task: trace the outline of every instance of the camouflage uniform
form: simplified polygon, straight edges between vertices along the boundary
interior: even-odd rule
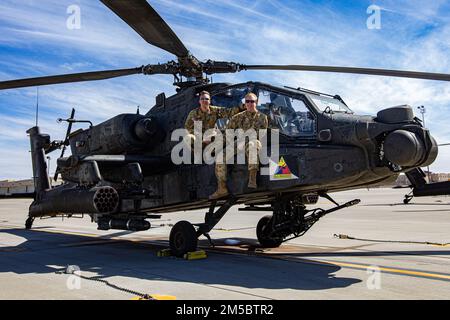
[[[247,111],[243,111],[233,116],[230,121],[227,127],[229,129],[241,129],[245,131],[252,129],[256,130],[257,135],[259,129],[268,129],[268,120],[266,115],[258,111],[254,113]],[[226,181],[227,177],[227,171],[226,160],[232,155],[228,155],[225,160],[223,164],[216,164],[215,171],[216,176],[218,181]],[[245,143],[245,151],[247,159],[249,159],[249,149],[253,147],[256,143],[256,148],[258,152],[262,148],[260,140],[256,140]],[[248,170],[259,170],[259,158],[257,154],[256,163],[248,163]]]
[[[191,111],[188,116],[185,122],[185,127],[189,132],[192,136],[194,133],[194,121],[202,121],[202,132],[203,134],[206,130],[214,128],[216,123],[218,119],[225,118],[230,118],[240,112],[241,110],[239,107],[231,108],[212,106],[209,106],[210,110],[209,112],[203,112],[199,107]]]

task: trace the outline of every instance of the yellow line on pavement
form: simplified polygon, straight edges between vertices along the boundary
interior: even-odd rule
[[[342,267],[361,269],[367,270],[373,268],[377,268],[378,270],[390,273],[395,273],[422,277],[435,278],[441,279],[450,280],[450,275],[439,274],[426,272],[409,270],[393,268],[376,266],[377,265],[367,265],[351,263],[331,261],[319,260],[312,260],[310,261],[318,262],[330,265],[334,265]]]

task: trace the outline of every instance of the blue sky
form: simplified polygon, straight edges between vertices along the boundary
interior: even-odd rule
[[[312,64],[373,67],[450,73],[450,2],[437,0],[430,2],[412,0],[398,1],[306,1],[294,0],[226,1],[194,0],[190,1],[148,0],[197,58],[235,61],[250,64]],[[127,68],[149,63],[165,62],[174,58],[170,54],[149,45],[99,1],[85,0],[1,0],[0,8],[0,79],[4,80],[17,78],[117,68]],[[281,72],[247,72],[238,74],[214,75],[214,81],[237,82],[256,80],[281,85],[298,86],[341,95],[356,113],[373,114],[384,108],[401,104],[408,104],[414,107],[425,105],[427,109],[426,123],[439,143],[450,142],[448,119],[450,96],[450,83],[351,75]],[[89,119],[96,123],[103,121],[119,113],[135,112],[138,105],[145,111],[153,105],[155,95],[164,90],[167,95],[174,93],[171,76],[146,76],[139,75],[110,80],[39,87],[40,123],[43,132],[51,134],[52,139],[62,139],[65,133],[65,125],[56,123],[56,118],[68,116],[72,107],[77,108],[77,118]],[[34,124],[36,97],[36,87],[0,91],[0,179],[27,178],[32,177],[28,141],[25,131]],[[81,8],[81,29],[70,30],[66,27],[67,7],[75,4]],[[372,3],[381,7],[381,29],[366,28],[367,9]],[[450,147],[440,149],[438,160],[431,167],[432,171],[450,172]],[[55,167],[56,153],[52,155],[51,172]]]

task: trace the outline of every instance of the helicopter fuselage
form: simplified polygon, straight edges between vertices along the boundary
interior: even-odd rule
[[[164,212],[203,208],[209,205],[208,197],[217,187],[213,164],[188,164],[174,165],[171,159],[171,150],[180,141],[173,141],[171,134],[176,129],[183,128],[185,119],[190,111],[198,106],[198,92],[206,89],[211,92],[213,104],[226,107],[237,106],[248,91],[256,92],[259,97],[258,109],[270,118],[270,128],[279,130],[279,159],[275,160],[275,166],[280,165],[281,158],[289,174],[259,175],[257,190],[247,189],[248,174],[246,164],[228,165],[228,187],[231,193],[237,197],[237,203],[256,204],[270,203],[278,194],[298,194],[305,204],[313,203],[321,193],[386,184],[396,179],[399,173],[433,162],[437,154],[436,142],[413,115],[410,106],[400,106],[380,111],[376,117],[355,115],[340,97],[327,95],[303,89],[283,88],[255,82],[234,85],[216,84],[189,87],[168,98],[160,95],[155,106],[145,115],[133,114],[122,114],[90,128],[72,133],[69,138],[72,155],[58,160],[58,166],[63,179],[68,182],[66,188],[71,188],[75,185],[87,187],[92,186],[111,186],[118,192],[120,199],[116,210],[121,213]],[[217,127],[225,129],[226,119],[218,120]]]
[[[69,118],[66,139],[53,141],[36,126],[29,129],[35,191],[34,201],[30,206],[26,228],[31,228],[35,217],[81,214],[89,214],[100,230],[116,229],[138,231],[150,229],[150,224],[146,219],[159,217],[159,213],[209,207],[204,223],[194,225],[186,221],[179,221],[172,229],[169,240],[172,254],[181,256],[196,249],[198,236],[203,235],[210,239],[209,233],[231,207],[236,204],[247,204],[243,209],[272,211],[272,216],[265,216],[257,223],[256,232],[260,244],[265,247],[275,247],[288,240],[302,235],[324,215],[359,203],[358,198],[340,205],[329,196],[328,192],[385,184],[395,179],[400,172],[410,172],[434,162],[438,151],[437,144],[429,132],[414,115],[411,107],[404,105],[381,110],[376,116],[356,116],[340,97],[298,88],[281,87],[255,82],[232,85],[224,83],[209,84],[208,75],[255,70],[306,71],[346,73],[450,81],[448,74],[401,70],[331,66],[258,64],[254,65],[223,61],[208,60],[203,63],[193,55],[164,20],[146,0],[100,0],[104,4],[147,42],[176,56],[176,60],[132,68],[95,71],[0,81],[0,90],[65,83],[100,80],[133,75],[172,75],[178,88],[177,93],[167,98],[162,93],[156,97],[156,103],[147,114],[120,114],[97,125],[71,132],[72,124],[76,122],[91,122],[74,119],[74,110]],[[217,187],[214,164],[181,162],[174,161],[172,152],[180,142],[172,134],[184,126],[188,113],[198,106],[198,93],[203,90],[210,91],[213,105],[229,108],[239,106],[247,92],[254,92],[258,98],[258,110],[268,117],[270,137],[270,161],[260,164],[261,173],[257,179],[257,189],[247,189],[248,172],[246,164],[227,164],[227,170],[229,195],[224,199],[209,201],[208,197]],[[49,180],[45,155],[62,147],[61,155],[58,159],[55,179],[60,175],[64,183],[53,188]],[[314,204],[321,195],[337,205],[330,209],[306,209],[306,204]],[[218,130],[225,130],[228,119],[219,119],[216,124]],[[64,156],[65,148],[70,145],[71,156]]]

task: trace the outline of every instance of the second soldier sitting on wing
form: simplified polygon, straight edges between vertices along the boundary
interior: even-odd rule
[[[266,115],[257,110],[257,96],[253,93],[248,93],[245,97],[245,104],[246,110],[234,115],[228,123],[227,129],[242,129],[244,132],[250,129],[254,129],[256,131],[268,128],[268,120]],[[258,154],[262,146],[260,141],[255,138],[244,145],[245,153],[247,158],[249,174],[248,187],[251,188],[256,188],[257,186],[256,180],[259,167],[259,159]],[[215,170],[218,186],[217,191],[210,196],[210,200],[218,199],[227,196],[229,193],[226,185],[227,175],[227,159],[234,155],[233,151],[231,154],[227,154],[224,163],[216,163]],[[256,148],[256,159],[250,160],[250,149]],[[239,146],[235,148],[239,151]]]

